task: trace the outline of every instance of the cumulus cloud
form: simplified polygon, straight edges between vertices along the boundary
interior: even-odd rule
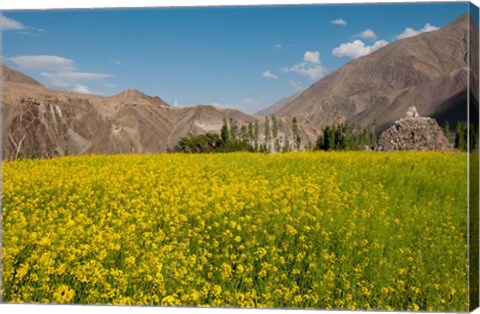
[[[278,78],[278,76],[272,73],[268,70],[265,70],[262,75],[263,77],[277,80]]]
[[[301,90],[302,88],[301,84],[303,84],[299,81],[289,80],[289,84],[295,89],[297,90]]]
[[[330,21],[331,24],[336,25],[346,26],[347,24],[348,23],[344,20],[340,18],[341,19],[335,19]]]
[[[375,41],[372,46],[366,45],[363,41],[359,40],[354,40],[356,41],[341,44],[338,48],[333,49],[332,54],[337,57],[349,57],[355,59],[359,57],[367,55],[374,51],[375,51],[387,45],[389,42],[382,40]]]
[[[0,30],[22,30],[26,28],[23,24],[13,19],[12,19],[0,14]]]
[[[374,40],[378,37],[377,36],[374,31],[370,29],[367,29],[362,32],[356,35],[356,37],[359,37],[365,39],[369,39]]]
[[[280,44],[277,44],[273,47],[278,50],[284,47],[283,46],[283,45],[279,43]]]
[[[72,91],[76,92],[77,93],[86,94],[90,94],[92,93],[87,86],[82,85],[78,84],[77,84],[73,87]]]
[[[320,63],[320,55],[318,51],[310,52],[312,51],[306,51],[303,58],[303,62],[298,63],[290,67],[286,67],[281,70],[287,73],[292,72],[308,78],[312,80],[317,80],[321,78],[326,75],[327,71]]]
[[[317,64],[320,64],[320,55],[318,51],[313,51],[315,52],[310,51],[306,51],[304,55],[303,61],[313,63]]]
[[[428,23],[424,25],[424,27],[418,30],[408,27],[400,34],[396,36],[396,39],[402,39],[412,37],[418,35],[422,33],[434,31],[439,29],[439,28],[435,26]]]
[[[9,58],[9,60],[19,67],[27,69],[38,69],[56,71],[74,70],[74,60],[68,59],[62,57],[50,55],[34,55],[32,56],[18,56]]]

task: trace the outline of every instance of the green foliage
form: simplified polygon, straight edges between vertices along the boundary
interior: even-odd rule
[[[467,125],[465,121],[457,121],[456,126],[455,147],[460,150],[465,151],[467,151]]]
[[[273,115],[271,116],[272,126],[272,137],[275,139],[277,139],[279,126],[278,124],[278,120],[276,119],[275,115]]]
[[[290,144],[289,139],[285,136],[284,135],[283,143],[284,143],[282,148],[282,152],[289,152],[290,150]]]
[[[277,138],[275,139],[274,148],[276,152],[280,152],[281,151],[281,147],[280,140]]]
[[[358,130],[354,130],[346,123],[332,125],[328,125],[322,130],[322,134],[318,137],[314,149],[317,150],[332,151],[365,150],[365,147],[371,148],[376,142],[377,136],[376,138],[375,127],[376,123],[374,122]]]
[[[296,150],[300,150],[301,144],[301,139],[299,135],[298,128],[298,124],[297,119],[298,118],[294,117],[292,119],[292,131],[294,136],[295,146]]]
[[[177,146],[176,151],[187,153],[209,153],[214,151],[222,147],[224,143],[221,138],[218,134],[206,133],[208,134],[204,134],[190,137],[181,138]]]
[[[265,117],[265,127],[264,125],[265,141],[266,143],[270,142],[271,138],[270,123],[270,121],[268,117]]]
[[[230,142],[229,141],[229,133],[228,124],[225,118],[223,120],[223,124],[221,130],[221,138],[224,143]]]
[[[231,117],[230,120],[230,141],[236,141],[237,139],[238,131],[238,127],[236,121],[234,121]]]

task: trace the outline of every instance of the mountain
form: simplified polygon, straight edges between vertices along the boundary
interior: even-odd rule
[[[415,105],[421,115],[436,118],[441,125],[447,119],[454,123],[458,119],[466,120],[466,110],[464,110],[468,93],[468,77],[471,76],[473,85],[478,84],[478,32],[469,15],[465,14],[439,30],[396,41],[368,55],[350,62],[317,82],[299,94],[294,95],[285,102],[275,105],[260,112],[278,116],[297,116],[302,121],[308,120],[315,128],[320,129],[329,124],[347,122],[355,126],[365,125],[376,120],[378,133],[383,131],[406,112],[409,106]],[[473,48],[470,56],[474,71],[469,73],[468,61],[469,41]],[[478,113],[478,92],[471,92],[473,101],[476,105],[473,113]]]
[[[260,130],[259,143],[264,143],[264,118],[246,114],[238,110],[219,108],[209,105],[200,105],[189,107],[173,107],[169,105],[158,96],[150,96],[138,90],[127,90],[110,97],[98,95],[84,94],[49,89],[33,79],[4,65],[2,65],[2,103],[3,159],[15,159],[22,156],[35,156],[44,157],[86,154],[149,153],[166,152],[174,148],[181,138],[210,132],[219,133],[224,119],[235,121],[239,127],[257,121]],[[285,118],[278,135],[287,137],[293,144],[293,135],[289,121]],[[308,126],[299,125],[299,136],[306,141],[316,131]]]
[[[273,115],[278,112],[282,110],[293,101],[300,95],[302,94],[303,90],[294,94],[281,99],[272,105],[257,112],[254,114],[261,116],[268,116]]]
[[[165,151],[168,145],[167,141],[156,138],[167,138],[174,124],[175,111],[157,97],[149,101],[147,95],[136,93],[110,97],[80,94],[49,89],[19,72],[4,66],[2,78],[3,116],[2,124],[3,136],[3,157],[7,159],[16,158],[23,155],[30,156],[53,156],[69,154],[147,152]]]
[[[13,70],[6,66],[2,64],[1,73],[1,77],[2,81],[7,82],[12,82],[20,84],[30,85],[33,86],[42,87],[42,84],[41,84],[32,78],[25,75],[17,71]]]

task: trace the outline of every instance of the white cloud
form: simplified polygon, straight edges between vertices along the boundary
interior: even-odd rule
[[[52,73],[42,72],[41,75],[47,78],[52,78],[52,77],[64,80],[97,80],[110,77],[112,76],[108,74],[95,73],[83,72],[64,72]]]
[[[375,40],[377,37],[374,31],[370,29],[367,29],[362,32],[356,35],[356,37],[360,37],[361,38]]]
[[[263,77],[277,80],[278,78],[278,76],[272,73],[268,70],[265,70],[262,75]]]
[[[432,25],[428,23],[421,29],[421,32],[429,32],[434,31],[439,29],[439,27]]]
[[[387,41],[383,40],[376,41],[373,45],[369,46],[364,43],[363,41],[359,40],[354,40],[356,41],[341,44],[338,48],[333,49],[332,54],[337,57],[344,57],[344,56],[356,59],[356,58],[370,54],[370,53],[379,49],[387,45],[388,43]]]
[[[317,64],[320,64],[320,55],[318,51],[313,51],[315,52],[310,51],[306,51],[304,55],[303,61],[313,63]]]
[[[17,21],[0,14],[0,30],[21,30],[25,29],[25,26],[21,23]]]
[[[119,86],[116,84],[111,83],[107,83],[103,85],[106,87],[114,88]]]
[[[35,28],[24,25],[21,23],[13,19],[7,17],[1,14],[0,15],[0,31],[12,30],[19,34],[30,35],[32,35],[32,32],[44,32],[44,30],[39,28]]]
[[[325,68],[320,65],[305,62],[301,62],[301,63],[296,64],[289,68],[288,67],[284,68],[283,67],[283,71],[287,73],[289,72],[293,72],[308,78],[312,80],[317,80],[321,78],[326,75],[327,71]]]
[[[304,55],[303,62],[298,63],[290,67],[286,67],[281,70],[287,73],[292,72],[308,78],[312,80],[317,80],[321,78],[326,75],[327,71],[320,63],[320,55],[318,51],[312,52],[307,50]]]
[[[79,93],[91,93],[88,87],[79,82],[96,81],[111,77],[113,75],[100,73],[84,72],[78,71],[73,60],[59,56],[49,55],[31,55],[29,56],[17,56],[9,58],[8,60],[18,67],[30,70],[44,70],[39,74],[43,76],[48,83],[56,87],[67,89]]]
[[[289,80],[290,85],[297,90],[301,90],[302,88],[301,84],[303,84],[299,81]]]
[[[73,92],[84,94],[92,94],[92,93],[87,86],[81,85],[80,84],[76,84],[72,89]]]
[[[424,27],[418,30],[408,27],[400,34],[396,36],[396,39],[402,39],[412,37],[418,35],[422,33],[434,31],[439,29],[439,28],[435,26],[428,23],[424,25]]]
[[[278,50],[284,47],[283,46],[283,45],[279,43],[280,44],[277,44],[273,47]]]
[[[57,56],[49,55],[35,55],[33,56],[18,56],[9,58],[9,60],[18,66],[27,69],[41,69],[46,70],[57,71],[74,70],[74,61],[72,60]]]
[[[335,20],[331,20],[330,23],[334,25],[338,25],[345,26],[347,25],[347,22],[345,20],[341,19],[333,19]]]
[[[70,72],[41,72],[41,74],[48,82],[54,86],[63,88],[72,89],[79,85],[78,82],[85,81],[93,81],[111,77],[111,75],[107,74],[96,73],[80,72],[76,72],[72,71]]]

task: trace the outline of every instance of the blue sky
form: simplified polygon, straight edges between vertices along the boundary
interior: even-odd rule
[[[290,6],[131,9],[23,11],[3,11],[0,26],[2,30],[2,57],[6,64],[27,74],[52,88],[112,95],[127,89],[138,89],[150,95],[157,95],[172,105],[177,97],[179,105],[212,104],[240,109],[252,113],[273,103],[278,100],[312,84],[348,62],[401,38],[415,35],[424,31],[432,31],[447,24],[468,10],[467,2],[453,3],[369,4]]]

